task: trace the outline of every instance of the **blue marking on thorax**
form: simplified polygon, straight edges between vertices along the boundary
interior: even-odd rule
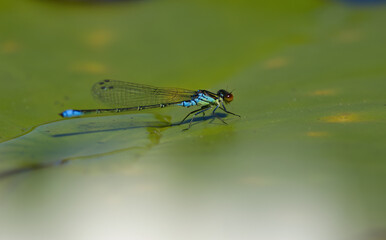
[[[184,101],[180,103],[176,104],[179,106],[188,107],[197,105],[197,102],[193,101],[195,100],[192,100],[188,101]]]
[[[177,105],[185,107],[189,107],[197,105],[207,105],[215,102],[215,99],[212,98],[202,93],[198,93],[195,97],[188,101],[184,101],[178,104]]]
[[[69,109],[71,110],[66,110],[63,112],[61,114],[62,117],[73,117],[82,116],[84,113],[80,111],[76,110]]]

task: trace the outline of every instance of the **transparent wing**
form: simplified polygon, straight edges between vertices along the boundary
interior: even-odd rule
[[[148,85],[112,80],[104,80],[94,84],[92,88],[92,93],[95,98],[113,107],[133,107],[150,105],[174,103],[191,100],[196,93],[196,91],[189,90],[178,88],[161,88]]]

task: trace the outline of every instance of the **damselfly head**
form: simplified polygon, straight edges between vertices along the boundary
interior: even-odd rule
[[[233,99],[233,94],[225,90],[221,89],[222,90],[219,90],[217,94],[223,99],[225,103],[230,103]]]

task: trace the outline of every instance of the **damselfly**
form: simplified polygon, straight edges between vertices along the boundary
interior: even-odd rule
[[[59,115],[66,118],[82,116],[88,114],[93,114],[113,112],[118,113],[128,111],[142,110],[156,108],[161,108],[169,106],[180,106],[185,107],[200,106],[200,108],[191,112],[182,120],[180,124],[184,122],[191,114],[194,114],[190,121],[188,129],[190,128],[194,118],[201,113],[205,116],[205,111],[214,108],[212,115],[226,124],[227,123],[214,113],[218,108],[227,113],[240,117],[240,116],[234,113],[227,111],[224,103],[230,103],[233,99],[232,93],[222,89],[216,94],[207,90],[198,90],[196,91],[178,88],[174,88],[156,87],[148,85],[112,80],[104,80],[94,84],[92,88],[92,92],[95,98],[103,102],[113,106],[113,108],[104,109],[66,110]]]

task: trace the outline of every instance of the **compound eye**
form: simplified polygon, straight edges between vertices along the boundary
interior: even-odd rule
[[[229,93],[224,96],[224,101],[228,103],[232,101],[233,99],[233,94]]]

